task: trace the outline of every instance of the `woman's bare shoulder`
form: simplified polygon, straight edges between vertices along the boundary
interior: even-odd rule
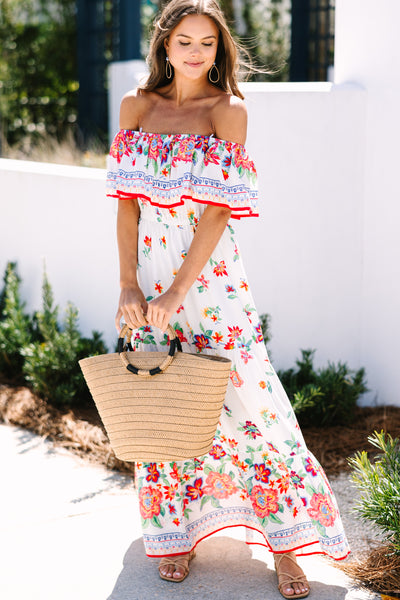
[[[149,96],[144,90],[137,88],[126,93],[121,100],[119,120],[119,126],[123,129],[138,129],[142,114],[147,110],[149,103]]]
[[[247,130],[247,109],[244,101],[237,97],[229,94],[222,94],[212,109],[212,118],[215,134],[218,138],[240,144],[244,144],[246,140]]]

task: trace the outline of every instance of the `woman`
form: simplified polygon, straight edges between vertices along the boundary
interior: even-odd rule
[[[136,348],[162,349],[167,341],[164,331],[171,321],[187,351],[216,353],[232,359],[232,371],[220,424],[209,455],[182,462],[137,464],[137,479],[146,555],[161,557],[159,571],[161,578],[178,583],[187,576],[195,544],[216,531],[233,526],[245,526],[248,543],[261,543],[274,553],[280,593],[287,598],[307,597],[310,587],[294,556],[321,553],[342,560],[349,551],[332,490],[320,465],[306,447],[288,399],[267,356],[259,322],[241,260],[230,219],[257,215],[254,165],[245,150],[247,117],[242,95],[237,86],[238,52],[216,0],[172,0],[164,9],[153,36],[149,56],[150,74],[144,86],[127,94],[121,102],[120,129],[111,146],[108,177],[109,195],[119,199],[117,232],[120,258],[121,289],[116,324],[119,331],[121,317],[136,332]]]

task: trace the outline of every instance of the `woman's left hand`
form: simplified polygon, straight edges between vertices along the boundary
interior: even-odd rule
[[[159,328],[160,329],[165,332],[172,316],[177,310],[182,303],[184,298],[184,295],[170,288],[164,293],[158,297],[152,300],[148,303],[146,319],[149,324]]]

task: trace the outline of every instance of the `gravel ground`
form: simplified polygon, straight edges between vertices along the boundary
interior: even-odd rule
[[[336,497],[344,526],[352,552],[350,559],[361,558],[374,542],[378,541],[381,537],[378,529],[373,526],[371,522],[365,522],[360,519],[353,510],[359,499],[359,492],[352,480],[350,473],[343,473],[338,476],[330,476],[329,480]]]

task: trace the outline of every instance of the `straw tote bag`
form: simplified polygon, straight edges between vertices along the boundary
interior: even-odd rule
[[[124,324],[118,342],[118,352],[81,359],[79,363],[104,425],[112,447],[117,457],[125,461],[153,461],[182,460],[207,454],[211,448],[222,409],[230,372],[231,361],[224,357],[202,354],[183,353],[181,344],[174,329],[169,325],[167,330],[170,342],[169,352],[126,352],[132,350],[131,341],[132,331]]]

